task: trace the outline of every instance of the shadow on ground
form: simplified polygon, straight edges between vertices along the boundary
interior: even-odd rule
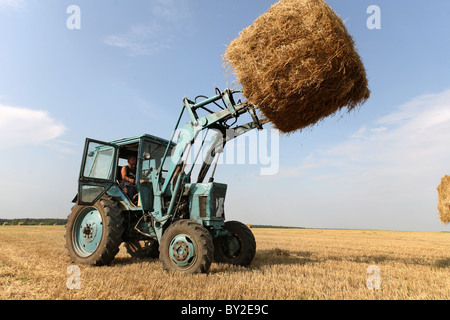
[[[276,248],[268,250],[258,250],[252,263],[249,268],[213,263],[211,273],[222,272],[244,272],[250,269],[257,270],[266,266],[277,265],[303,265],[317,263],[323,263],[328,261],[347,262],[359,263],[369,265],[374,265],[391,262],[426,266],[436,268],[450,268],[450,258],[446,258],[434,260],[415,258],[400,257],[380,254],[371,255],[341,256],[332,255],[324,257],[313,256],[313,252],[303,251],[292,251]],[[122,266],[140,263],[159,263],[160,259],[147,258],[117,257],[111,264],[111,266]]]

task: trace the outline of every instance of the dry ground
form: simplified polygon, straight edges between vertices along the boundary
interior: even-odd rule
[[[190,276],[169,274],[163,271],[159,260],[133,260],[123,248],[110,266],[102,267],[81,266],[81,289],[67,289],[67,281],[71,275],[66,272],[71,264],[66,255],[64,239],[65,228],[60,226],[0,226],[0,299],[151,299],[236,300],[346,299],[450,299],[450,233],[442,233],[340,230],[282,229],[253,229],[257,242],[256,258],[250,268],[213,264],[208,274]],[[367,286],[367,280],[374,275],[366,272],[373,265],[380,269],[380,288],[371,290]]]

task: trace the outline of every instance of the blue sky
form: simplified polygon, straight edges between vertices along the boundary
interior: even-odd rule
[[[77,179],[85,137],[107,141],[147,133],[169,139],[184,96],[213,95],[215,86],[224,89],[234,80],[224,71],[221,57],[230,41],[277,1],[271,0],[212,1],[200,0],[71,1],[55,0],[0,0],[0,197],[2,218],[37,217],[67,217],[77,188]],[[372,95],[369,101],[356,111],[336,115],[303,132],[279,138],[279,169],[276,175],[260,176],[261,165],[219,165],[215,181],[224,181],[229,185],[225,208],[227,218],[248,223],[299,226],[314,228],[351,228],[430,231],[449,231],[438,219],[436,188],[445,174],[450,174],[450,1],[327,0],[333,9],[342,17],[354,39],[367,70]],[[381,29],[369,30],[366,24],[369,5],[378,5],[381,11]],[[66,24],[70,4],[80,7],[80,30],[69,30]]]

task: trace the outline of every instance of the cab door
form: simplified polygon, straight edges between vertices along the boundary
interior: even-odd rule
[[[78,200],[78,204],[85,205],[91,205],[107,192],[110,187],[115,184],[116,175],[118,146],[113,144],[91,139],[86,139],[85,147],[83,157],[79,178]]]

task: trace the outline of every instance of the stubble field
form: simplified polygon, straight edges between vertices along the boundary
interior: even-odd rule
[[[111,265],[102,267],[79,266],[79,282],[73,282],[74,271],[66,254],[64,236],[65,228],[60,226],[0,226],[0,299],[20,300],[27,299],[100,300],[156,299],[185,300],[283,300],[312,299],[316,300],[335,299],[429,299],[449,300],[450,296],[450,233],[443,233],[343,230],[279,229],[252,229],[257,241],[257,254],[250,268],[245,268],[213,263],[208,274],[190,275],[171,274],[163,271],[159,260],[150,259],[138,260],[132,259],[123,247]],[[80,288],[74,287],[74,283],[80,283]]]

